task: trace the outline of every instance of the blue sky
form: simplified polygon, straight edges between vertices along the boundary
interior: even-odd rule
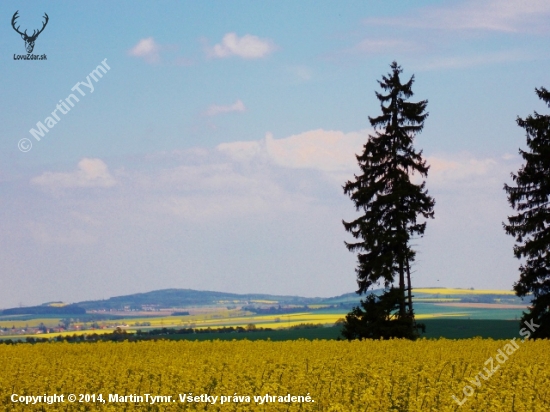
[[[414,268],[413,285],[510,289],[518,276],[518,262],[512,256],[513,240],[505,235],[501,224],[510,213],[502,186],[522,163],[516,152],[525,145],[524,132],[515,124],[516,117],[549,110],[536,98],[534,87],[549,86],[550,3],[542,1],[465,1],[303,1],[105,2],[2,2],[0,33],[2,95],[0,101],[0,307],[35,304],[53,300],[76,301],[165,288],[189,288],[226,291],[329,296],[355,291],[355,257],[343,247],[347,236],[340,221],[354,216],[353,205],[340,188],[358,170],[354,157],[370,133],[368,118],[381,112],[374,92],[393,59],[403,66],[405,78],[415,74],[414,100],[428,99],[429,116],[415,143],[432,165],[426,186],[436,200],[435,219],[429,222],[425,237],[415,241],[419,255]],[[50,22],[36,40],[34,54],[47,54],[47,61],[14,60],[14,55],[25,54],[24,42],[9,24],[16,10],[20,10],[17,25],[30,33],[41,26],[45,12]],[[50,116],[60,100],[76,93],[80,100],[38,142],[28,131]],[[88,76],[105,58],[109,69],[95,83]],[[95,90],[80,86],[84,96],[71,89],[88,78]],[[22,138],[33,145],[27,153],[17,149]]]

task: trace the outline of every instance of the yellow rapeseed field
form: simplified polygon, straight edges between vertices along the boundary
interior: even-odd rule
[[[160,341],[83,343],[79,344],[59,343],[0,345],[0,406],[2,411],[96,411],[167,411],[184,410],[217,411],[438,411],[516,411],[550,411],[550,341],[515,341],[474,339],[460,340],[421,340],[414,342],[402,340],[378,341],[288,341],[282,342],[260,341]],[[76,400],[71,402],[68,395],[76,395]]]

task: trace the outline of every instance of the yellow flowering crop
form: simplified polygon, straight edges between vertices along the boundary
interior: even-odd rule
[[[414,342],[402,340],[378,341],[309,341],[305,340],[278,342],[264,341],[149,341],[116,343],[108,342],[74,344],[58,343],[0,345],[0,410],[5,411],[130,411],[135,410],[154,411],[196,410],[205,411],[438,411],[516,411],[550,411],[550,341],[514,341],[516,348],[512,353],[510,341],[473,339],[461,340],[422,340]],[[63,402],[45,403],[46,396],[64,395]],[[69,393],[78,396],[74,403],[67,400]],[[44,396],[33,405],[31,396]],[[146,395],[155,402],[138,401]],[[488,373],[490,368],[496,369],[491,377]],[[496,357],[506,352],[505,360]],[[294,402],[299,396],[302,402]]]

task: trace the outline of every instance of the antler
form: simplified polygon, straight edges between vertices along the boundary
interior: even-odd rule
[[[23,33],[19,30],[19,25],[16,29],[15,25],[16,23],[16,19],[20,16],[18,16],[18,11],[16,11],[12,18],[12,26],[16,32],[20,34],[21,36],[25,36],[25,38],[30,40],[32,39],[36,39],[41,32],[43,31],[47,24],[49,20],[47,13],[46,12],[44,16],[45,20],[43,23],[43,27],[39,30],[38,31],[34,30],[32,35],[28,37],[27,30]]]
[[[45,18],[45,23],[44,21],[43,26],[36,34],[33,31],[33,35],[31,37],[35,38],[43,31],[47,24],[49,20],[47,13],[44,14],[46,15],[42,16]]]
[[[15,31],[22,36],[27,36],[26,31],[26,29],[24,33],[23,33],[20,31],[19,30],[20,25],[16,28],[15,26],[16,20],[19,16],[18,15],[18,11],[16,11],[13,16],[12,19],[12,26]]]

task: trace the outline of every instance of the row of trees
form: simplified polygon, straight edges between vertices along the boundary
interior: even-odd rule
[[[249,324],[244,327],[239,326],[235,327],[225,327],[200,329],[198,328],[184,328],[180,329],[170,328],[153,329],[144,331],[138,330],[134,333],[118,327],[111,333],[96,333],[86,334],[60,335],[51,338],[41,337],[26,337],[24,341],[16,339],[0,339],[0,344],[12,344],[27,343],[68,342],[74,343],[87,342],[109,341],[114,342],[147,340],[150,339],[163,339],[168,336],[181,335],[216,333],[223,334],[236,333],[271,332],[275,330],[271,328],[258,327],[254,324]],[[288,329],[309,329],[323,327],[321,324],[310,324],[305,323],[294,326]]]
[[[413,146],[415,136],[422,131],[427,116],[427,99],[414,103],[407,100],[413,96],[414,75],[405,84],[400,80],[401,67],[393,61],[390,72],[378,82],[383,92],[375,92],[383,114],[368,120],[375,131],[364,146],[363,153],[356,156],[362,173],[346,183],[343,188],[361,214],[357,219],[342,224],[356,241],[351,243],[345,242],[349,251],[357,252],[358,264],[356,269],[358,288],[357,293],[362,295],[375,285],[384,284],[384,292],[378,297],[372,293],[347,315],[344,323],[343,334],[348,339],[364,338],[385,339],[393,337],[415,339],[425,327],[415,321],[412,297],[411,270],[416,254],[411,245],[411,240],[424,235],[427,220],[434,217],[435,200],[428,194],[425,181],[417,184],[410,181],[413,175],[426,179],[429,168],[422,156],[422,151],[416,151]],[[550,116],[535,114],[524,119],[517,118],[518,125],[526,130],[529,151],[519,150],[526,163],[517,174],[511,174],[516,186],[505,186],[510,205],[520,213],[508,218],[508,224],[504,224],[505,231],[516,238],[515,257],[525,260],[520,269],[520,279],[513,287],[520,298],[533,293],[533,306],[522,320],[529,320],[541,325],[532,337],[550,337]],[[538,95],[550,106],[550,94],[545,88],[536,89]]]

